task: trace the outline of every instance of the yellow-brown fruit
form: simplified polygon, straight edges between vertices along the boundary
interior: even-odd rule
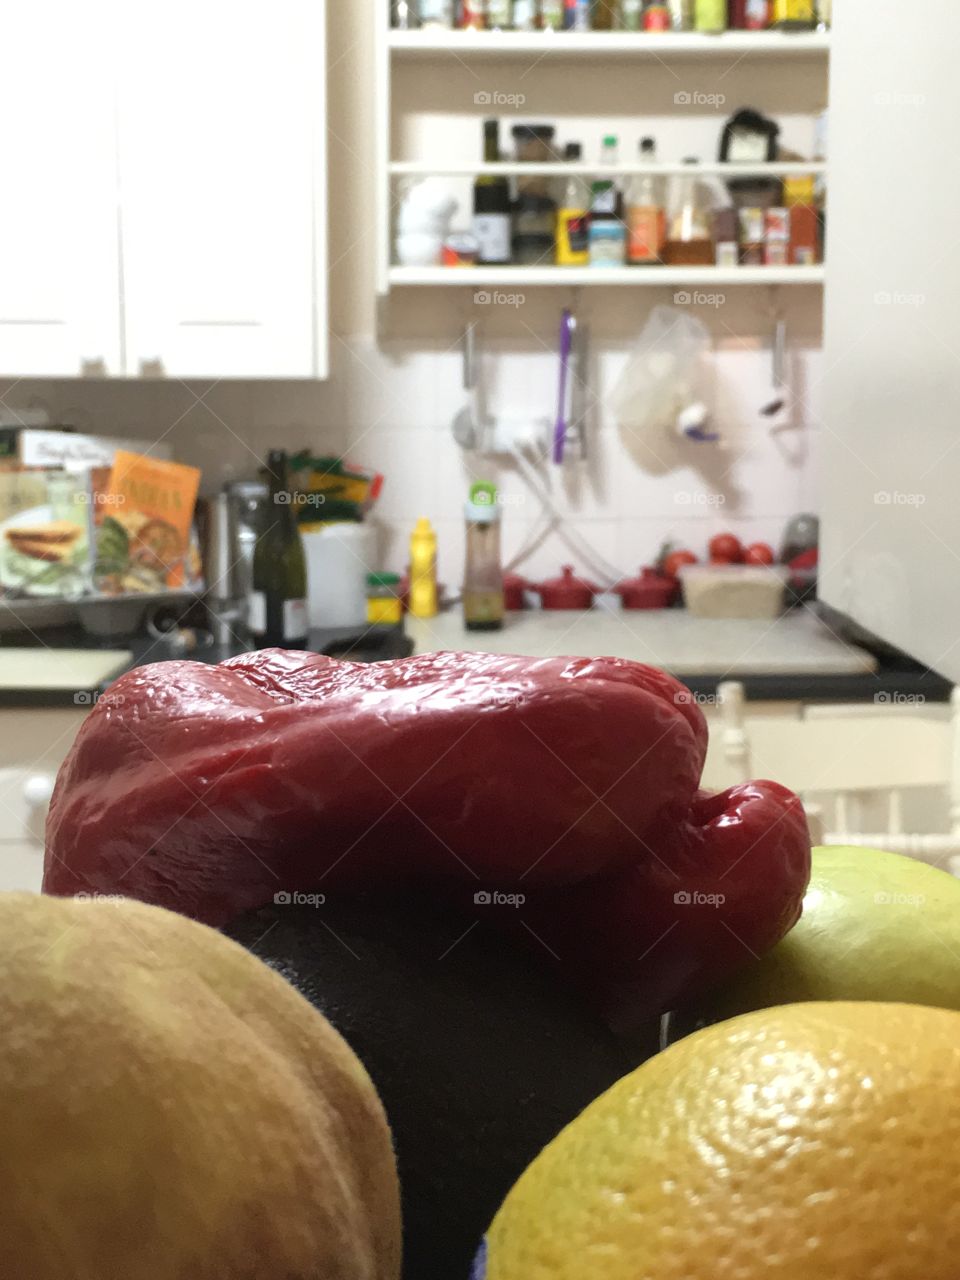
[[[397,1280],[400,1254],[399,1199],[390,1135],[382,1108],[366,1071],[340,1036],[291,986],[252,955],[214,931],[169,912],[129,901],[84,901],[1,894],[0,916],[0,1277],[56,1280]]]

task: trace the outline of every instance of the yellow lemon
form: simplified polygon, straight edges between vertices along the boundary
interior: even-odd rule
[[[754,1012],[697,1033],[650,1060],[596,1100],[546,1148],[521,1176],[495,1218],[474,1275],[496,1280],[957,1280],[960,1233],[960,1013],[906,1005],[837,1002],[794,1005]]]
[[[127,901],[82,901],[0,893],[0,1276],[33,1280],[345,1280],[395,1280],[399,1274],[399,1195],[389,1131],[378,1097],[363,1067],[339,1035],[289,984],[244,949],[212,930],[163,910]]]

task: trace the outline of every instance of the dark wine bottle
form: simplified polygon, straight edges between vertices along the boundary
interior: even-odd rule
[[[306,566],[303,546],[297,522],[294,495],[289,486],[287,456],[283,450],[273,450],[268,456],[270,499],[256,543],[253,564],[253,588],[249,602],[248,624],[256,647],[306,648],[308,636],[306,597]]]

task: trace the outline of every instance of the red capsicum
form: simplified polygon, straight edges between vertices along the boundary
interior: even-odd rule
[[[176,661],[138,668],[116,682],[88,717],[58,778],[48,818],[44,891],[125,894],[218,925],[286,894],[405,888],[468,899],[481,918],[528,933],[533,945],[591,993],[612,1022],[625,1025],[699,990],[778,941],[797,919],[809,872],[809,840],[800,800],[781,787],[763,781],[710,797],[697,791],[708,737],[702,713],[681,684],[657,669],[615,658],[543,660],[445,652],[366,666],[314,655],[269,649],[213,665]],[[513,911],[496,911],[497,895],[511,900]]]

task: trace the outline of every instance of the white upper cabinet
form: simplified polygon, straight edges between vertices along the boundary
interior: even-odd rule
[[[0,203],[0,376],[78,376],[84,373],[122,373],[121,352],[113,32],[106,5],[34,1],[4,5],[0,26],[3,52],[3,111],[0,120],[0,171],[4,178]]]
[[[0,122],[0,377],[107,375],[224,378],[317,378],[327,374],[325,25],[324,0],[235,0],[169,1],[161,6],[110,0],[32,0],[4,7],[0,20],[5,107]]]
[[[131,376],[294,378],[326,376],[325,28],[323,0],[274,0],[270,5],[239,0],[168,0],[163,6],[125,5],[120,8],[119,145],[126,370]]]
[[[925,0],[908,22],[899,0],[850,1],[836,7],[831,87],[825,414],[822,435],[822,502],[821,593],[827,602],[951,679],[960,681],[960,609],[956,587],[960,574],[960,225],[960,158],[952,143],[953,124],[960,116],[960,80],[955,63],[960,41],[960,7],[955,0]]]

